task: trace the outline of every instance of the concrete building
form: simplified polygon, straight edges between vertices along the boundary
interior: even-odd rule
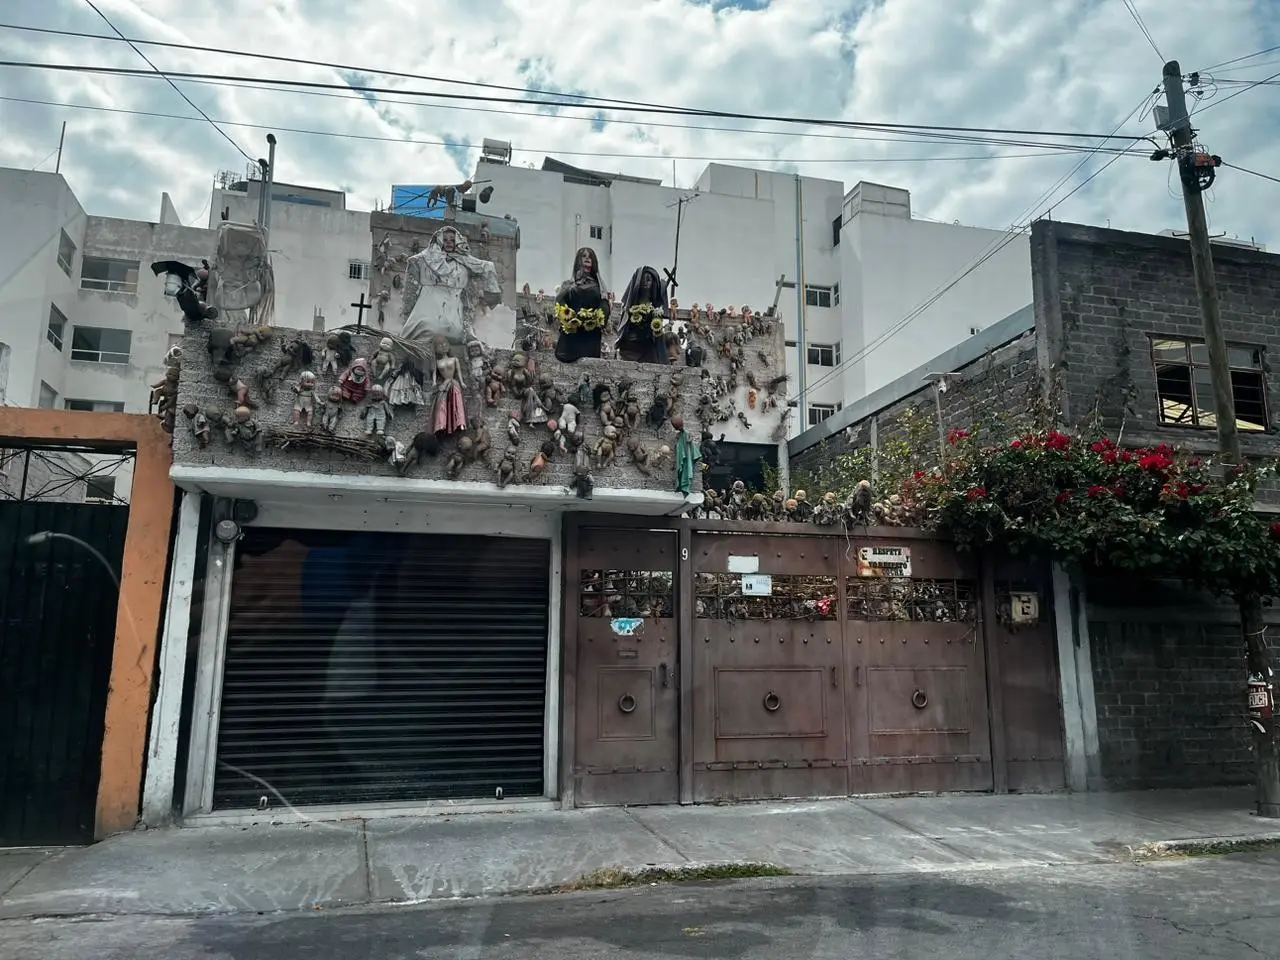
[[[928,343],[928,352],[950,348],[1032,301],[1029,256],[1025,236],[912,218],[909,191],[862,182],[847,190],[841,182],[715,163],[708,165],[690,188],[677,189],[653,180],[583,169],[547,157],[539,170],[509,165],[510,145],[487,143],[473,179],[494,188],[483,212],[513,218],[520,224],[521,253],[518,283],[550,292],[563,280],[577,248],[590,245],[597,251],[605,280],[620,290],[636,266],[672,267],[676,257],[676,225],[680,222],[677,298],[685,308],[695,302],[724,306],[744,296],[755,310],[776,303],[785,320],[787,368],[799,406],[790,428],[793,436],[919,365],[919,343]]]

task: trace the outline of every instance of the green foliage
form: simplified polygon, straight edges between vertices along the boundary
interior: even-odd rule
[[[899,415],[891,430],[882,429],[878,450],[868,446],[828,459],[821,469],[793,473],[793,488],[847,495],[861,479],[872,480],[877,499],[898,494],[912,522],[947,534],[964,546],[995,544],[1016,552],[1047,553],[1059,561],[1102,571],[1125,570],[1152,577],[1175,577],[1224,595],[1280,596],[1280,524],[1269,525],[1255,514],[1255,495],[1259,482],[1280,472],[1274,462],[1234,466],[1215,458],[1195,458],[1169,445],[1127,450],[1105,434],[1096,418],[1070,434],[1058,430],[1055,402],[1051,396],[1010,417],[999,417],[939,436],[937,416],[926,403]]]

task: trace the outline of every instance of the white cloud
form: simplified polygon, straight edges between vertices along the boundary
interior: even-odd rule
[[[651,0],[629,3],[582,0],[388,0],[374,8],[332,0],[227,0],[201,14],[181,0],[99,0],[100,6],[126,35],[362,66],[368,83],[400,90],[468,91],[466,87],[376,76],[376,68],[523,87],[536,86],[614,98],[762,114],[1014,129],[1108,132],[1159,83],[1162,62],[1116,0],[771,0]],[[216,119],[264,125],[223,128],[252,158],[264,154],[267,128],[279,133],[279,179],[347,189],[356,208],[387,201],[392,183],[448,181],[473,170],[477,151],[439,146],[439,140],[477,144],[486,136],[513,141],[517,162],[539,163],[545,152],[590,167],[671,178],[672,157],[728,159],[789,169],[798,158],[801,171],[853,184],[862,178],[909,187],[919,215],[1005,228],[1079,161],[1079,155],[965,161],[928,159],[1035,150],[905,142],[880,134],[805,127],[776,137],[704,128],[758,128],[768,125],[730,121],[616,114],[607,124],[591,123],[590,111],[566,110],[559,116],[502,103],[440,103],[405,97],[366,98],[183,83],[183,91]],[[201,220],[217,170],[244,168],[246,161],[209,124],[0,101],[0,164],[34,167],[56,146],[60,122],[69,120],[63,171],[90,213],[152,219],[165,189],[189,222]],[[1218,5],[1210,17],[1196,0],[1135,0],[1162,51],[1190,70],[1280,43],[1280,11],[1268,0]],[[1052,212],[1058,218],[1152,231],[1182,224],[1182,209],[1167,165],[1125,157]],[[194,116],[178,94],[161,80],[3,69],[4,96]],[[1217,107],[1237,86],[1220,85],[1201,121],[1209,149],[1240,165],[1280,176],[1269,134],[1280,120],[1280,87],[1259,87]],[[1280,200],[1280,185],[1226,170],[1208,198],[1213,228],[1280,246],[1270,212]],[[0,30],[3,58],[146,68],[137,54],[122,44]],[[163,69],[342,83],[342,76],[328,68],[143,47]],[[110,31],[81,0],[10,0],[4,17],[9,22],[102,33]],[[1273,54],[1220,74],[1253,79],[1280,69]],[[680,182],[691,182],[706,160],[682,158],[675,163]],[[337,139],[288,132],[287,128],[325,130],[388,140]],[[1155,127],[1148,111],[1123,129],[1138,134]],[[1059,195],[1106,160],[1095,158]],[[625,156],[573,156],[571,151]]]

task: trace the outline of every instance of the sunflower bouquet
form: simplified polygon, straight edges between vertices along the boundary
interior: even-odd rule
[[[643,302],[634,305],[629,308],[628,322],[637,325],[648,323],[652,332],[656,335],[663,331],[665,324],[663,311],[652,304]]]
[[[566,334],[575,334],[579,332],[594,332],[603,328],[606,322],[607,317],[604,311],[597,308],[586,308],[576,311],[564,304],[556,304],[555,316],[561,330]]]
[[[564,304],[557,304],[555,308],[555,318],[561,330],[566,334],[575,334],[581,330],[582,325],[574,310]]]

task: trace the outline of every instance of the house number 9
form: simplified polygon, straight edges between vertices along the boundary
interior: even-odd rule
[[[681,548],[681,560],[686,562],[689,558],[689,552],[688,548]]]

